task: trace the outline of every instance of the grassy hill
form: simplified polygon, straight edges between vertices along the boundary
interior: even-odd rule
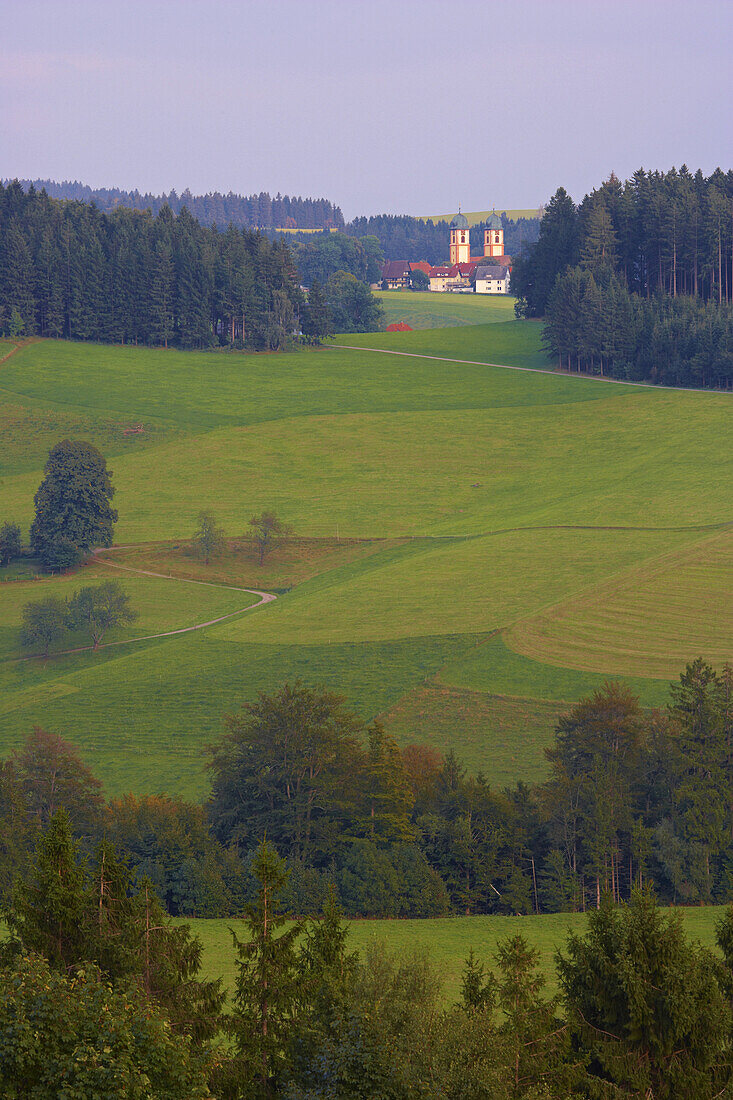
[[[400,739],[449,747],[499,784],[541,776],[556,714],[611,675],[625,679],[649,707],[664,702],[668,681],[698,652],[719,664],[731,650],[731,454],[719,445],[729,430],[730,396],[636,387],[552,373],[535,323],[497,319],[499,306],[444,296],[399,295],[430,323],[469,320],[473,309],[484,323],[400,333],[341,336],[330,347],[279,354],[196,353],[39,341],[25,345],[0,363],[0,521],[17,520],[27,531],[47,449],[63,436],[90,439],[104,451],[114,476],[118,550],[108,557],[118,566],[164,574],[157,578],[115,571],[100,561],[69,578],[39,581],[0,571],[0,752],[7,752],[37,722],[76,742],[111,792],[163,790],[198,798],[207,792],[204,749],[222,730],[222,714],[293,677],[337,688],[365,719],[379,714]],[[19,660],[18,625],[23,604],[39,592],[66,591],[110,574],[124,581],[141,619],[109,639],[125,645],[37,660]],[[251,515],[265,507],[275,509],[298,533],[260,568],[244,530]],[[231,538],[225,558],[205,568],[187,550],[198,511],[212,509]],[[217,585],[279,590],[276,602],[247,611],[249,596]],[[206,622],[226,614],[234,617],[194,632],[140,642],[131,639]]]

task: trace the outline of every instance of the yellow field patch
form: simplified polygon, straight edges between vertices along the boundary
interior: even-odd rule
[[[650,564],[643,565],[581,597],[569,600],[532,618],[515,624],[505,635],[506,643],[519,654],[560,666],[615,675],[674,677],[685,663],[699,654],[717,667],[733,660],[733,527],[668,555]]]

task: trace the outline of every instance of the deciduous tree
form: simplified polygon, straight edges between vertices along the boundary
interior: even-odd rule
[[[20,555],[21,551],[21,531],[19,526],[14,523],[6,522],[0,529],[0,566],[6,567],[12,560]]]
[[[209,511],[203,511],[199,513],[197,521],[198,525],[192,541],[194,550],[197,556],[207,565],[213,560],[221,556],[226,547],[226,541],[223,529],[219,526],[213,513]]]
[[[131,608],[129,596],[118,581],[106,581],[99,585],[86,586],[78,590],[68,602],[67,623],[71,629],[84,629],[88,631],[95,650],[99,647],[107,631],[115,627],[132,623],[137,617],[137,612]]]
[[[135,988],[113,989],[95,967],[89,964],[66,973],[51,968],[45,959],[33,956],[20,959],[12,968],[0,970],[0,1093],[9,1100],[33,1097],[37,1100],[56,1100],[60,1097],[103,1097],[107,1100],[145,1100],[153,1095],[157,1100],[209,1100],[207,1053],[172,1031],[164,1014],[152,1010],[146,999]]]
[[[45,468],[45,476],[35,496],[36,514],[30,532],[31,543],[44,562],[48,561],[60,539],[67,539],[85,555],[95,546],[111,546],[113,527],[117,519],[117,513],[110,503],[114,492],[105,460],[96,447],[86,442],[72,441],[67,439],[55,445],[50,452]]]
[[[27,813],[38,826],[45,828],[60,808],[68,814],[74,833],[78,836],[91,836],[105,823],[106,813],[101,783],[82,760],[75,746],[56,733],[51,733],[36,725],[20,748],[13,753],[10,759],[23,792]]]
[[[276,544],[292,532],[292,528],[278,517],[274,512],[264,511],[259,515],[253,515],[249,523],[251,533],[257,547],[260,567],[264,563],[265,557],[271,553]]]
[[[43,599],[30,602],[23,607],[20,637],[21,645],[27,648],[41,649],[43,656],[48,657],[51,646],[60,640],[68,631],[66,602],[55,596],[48,596]]]

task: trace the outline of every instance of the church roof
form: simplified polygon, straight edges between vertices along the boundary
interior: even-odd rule
[[[461,213],[456,213],[450,223],[450,229],[467,229],[469,226],[468,219]]]
[[[493,211],[486,223],[486,227],[491,230],[503,230],[502,218]]]

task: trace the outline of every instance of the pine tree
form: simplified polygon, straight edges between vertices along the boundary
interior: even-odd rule
[[[321,282],[317,278],[312,281],[308,294],[307,302],[302,311],[301,324],[303,334],[309,342],[318,345],[325,339],[333,335],[333,323]]]
[[[487,976],[485,967],[477,958],[472,947],[465,961],[461,979],[461,1007],[468,1012],[482,1011],[491,1015],[496,1003],[496,983],[494,977],[490,972]]]
[[[617,256],[617,240],[612,220],[606,204],[599,200],[594,203],[588,215],[585,227],[585,237],[581,257],[582,265],[594,271],[603,268],[614,268]]]
[[[410,820],[414,799],[400,751],[394,738],[386,732],[380,723],[375,722],[368,731],[368,748],[365,771],[367,822],[368,835],[372,838],[379,838],[384,841],[402,841],[414,839],[415,832]]]
[[[556,1095],[568,1095],[570,1090],[559,1092],[563,1084],[567,1087],[576,1074],[569,1062],[569,1047],[566,1031],[557,1018],[558,998],[547,999],[542,995],[546,980],[539,968],[539,951],[530,947],[523,936],[516,935],[498,943],[495,957],[498,973],[495,978],[496,1002],[503,1018],[498,1030],[506,1042],[510,1059],[508,1076],[511,1082],[509,1095],[514,1100],[526,1095],[529,1089],[551,1082]]]
[[[33,263],[29,246],[19,220],[13,220],[6,231],[2,253],[2,284],[4,303],[0,316],[8,333],[12,323],[16,336],[33,334],[36,330],[36,306],[34,290]],[[12,320],[14,312],[17,316],[13,324]]]

